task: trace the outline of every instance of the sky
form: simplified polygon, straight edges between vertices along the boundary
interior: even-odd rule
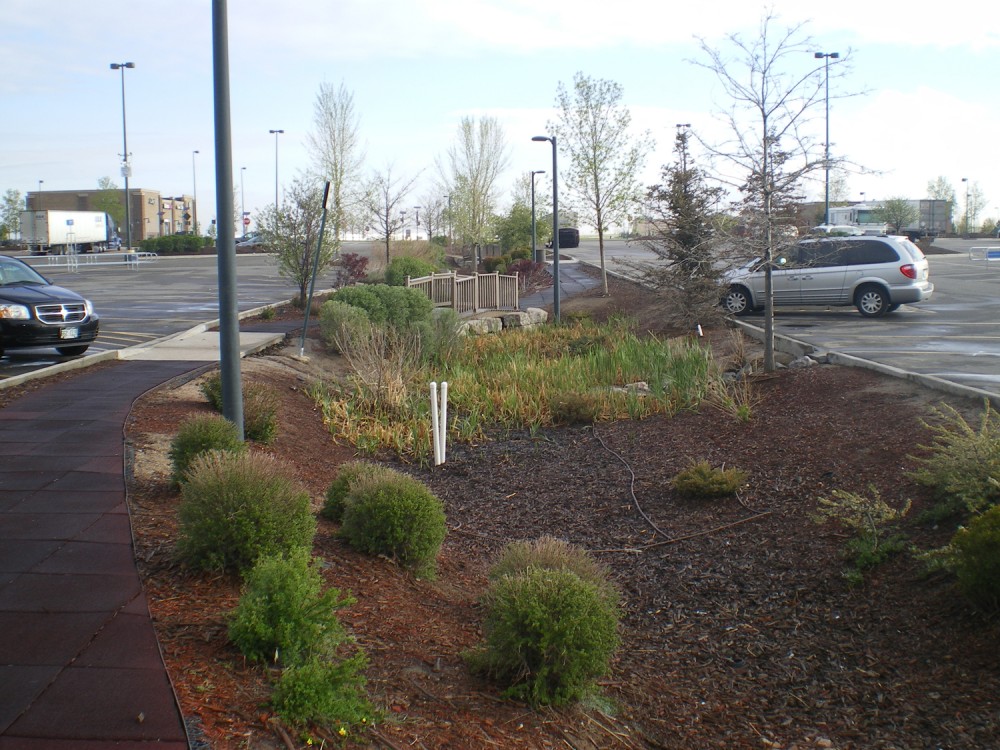
[[[726,51],[729,34],[755,40],[764,13],[771,12],[782,27],[801,24],[819,52],[839,52],[846,62],[831,79],[829,122],[831,155],[864,167],[865,172],[846,175],[847,199],[926,198],[928,181],[941,176],[953,185],[961,207],[966,186],[978,185],[987,206],[980,218],[1000,217],[998,126],[1000,122],[1000,5],[969,0],[903,7],[897,0],[839,0],[833,4],[778,0],[768,5],[737,0],[685,3],[648,0],[358,0],[229,0],[227,4],[233,181],[238,209],[254,212],[274,202],[275,192],[311,167],[307,136],[314,128],[314,105],[321,84],[342,85],[354,95],[367,172],[384,171],[418,179],[409,200],[415,206],[439,191],[440,168],[465,116],[498,118],[509,144],[510,166],[499,181],[505,193],[528,170],[551,170],[551,145],[530,141],[556,119],[555,101],[559,84],[570,86],[576,73],[621,84],[636,134],[647,130],[657,142],[639,177],[645,185],[657,182],[663,165],[671,163],[676,124],[688,122],[699,139],[714,146],[731,137],[720,116],[730,107],[700,45]],[[217,215],[211,0],[134,1],[4,0],[0,8],[0,132],[0,191],[95,189],[105,175],[122,187],[120,156],[123,149],[122,74],[109,63],[135,62],[124,74],[126,129],[132,164],[130,187],[157,190],[164,195],[197,194],[202,225]],[[823,173],[806,187],[809,199],[823,199]],[[826,119],[821,108],[810,124],[822,144]],[[802,71],[822,63],[803,53]]]

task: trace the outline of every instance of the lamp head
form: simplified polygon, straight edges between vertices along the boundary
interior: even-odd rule
[[[545,136],[533,136],[531,140],[534,141],[538,142],[542,142],[551,140],[549,137]]]

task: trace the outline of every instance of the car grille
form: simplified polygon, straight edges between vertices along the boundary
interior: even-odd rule
[[[78,323],[87,320],[87,314],[85,304],[79,303],[39,305],[35,307],[35,313],[38,320],[46,325],[59,325],[67,323]]]

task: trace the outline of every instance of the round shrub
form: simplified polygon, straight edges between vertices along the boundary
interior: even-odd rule
[[[593,687],[594,680],[606,673],[610,659],[619,643],[617,608],[597,585],[584,580],[573,571],[530,568],[519,574],[501,577],[493,582],[484,597],[485,612],[485,646],[467,656],[471,667],[490,676],[506,687],[505,696],[524,700],[533,705],[564,705],[585,696]]]
[[[566,570],[574,573],[584,580],[598,587],[609,599],[612,603],[618,604],[618,595],[610,581],[608,569],[595,559],[583,548],[550,536],[544,536],[536,540],[515,542],[508,545],[491,568],[489,575],[491,582],[505,577],[520,575],[533,568],[552,570]]]
[[[446,535],[446,524],[443,504],[420,481],[397,472],[394,476],[358,477],[352,485],[344,504],[341,533],[352,547],[362,552],[392,557],[422,576],[433,577],[437,553]]]
[[[330,300],[357,307],[364,311],[371,322],[378,324],[385,323],[386,319],[385,307],[381,300],[374,290],[378,285],[358,285],[339,289],[332,294]]]
[[[243,386],[243,405],[244,431],[247,438],[263,444],[271,444],[277,436],[279,400],[277,392],[272,387],[262,383],[248,383]]]
[[[300,547],[311,547],[316,525],[310,510],[310,496],[283,474],[277,460],[267,455],[211,451],[193,459],[182,488],[179,512],[180,527],[177,548],[180,559],[196,569],[243,572],[253,566],[261,557],[285,553]]]
[[[218,370],[206,376],[200,386],[201,391],[208,401],[210,406],[217,412],[222,412],[223,408],[222,385],[221,373]]]
[[[247,658],[261,662],[278,661],[287,665],[300,664],[315,656],[332,656],[338,646],[346,640],[346,634],[336,617],[336,611],[353,603],[354,599],[343,597],[335,587],[324,591],[319,561],[311,559],[310,551],[305,548],[297,548],[284,555],[262,557],[248,573],[244,590],[229,625],[229,638]]]
[[[370,335],[371,324],[365,310],[359,307],[336,300],[329,300],[320,308],[319,321],[320,335],[325,344],[330,350],[342,353],[346,347],[363,336]]]
[[[433,309],[433,303],[419,290],[383,284],[368,285],[343,288],[335,292],[331,299],[358,307],[364,310],[371,322],[375,324],[383,324],[396,328],[403,328],[429,318]]]
[[[172,478],[175,483],[182,483],[192,461],[198,456],[208,451],[217,450],[238,453],[244,451],[246,447],[241,439],[236,425],[219,415],[207,415],[191,418],[182,424],[172,442],[169,452],[172,468]]]
[[[348,726],[370,723],[375,716],[375,711],[365,695],[364,688],[366,681],[362,672],[367,666],[367,659],[362,651],[347,660],[335,661],[314,658],[302,664],[286,669],[274,689],[271,702],[276,713],[287,722],[296,726],[304,726],[310,723],[334,726],[339,733]]]
[[[390,468],[364,461],[349,461],[340,466],[336,477],[327,489],[325,502],[320,512],[321,516],[338,523],[342,521],[345,505],[352,486],[361,478],[368,480],[379,480],[401,475]]]
[[[410,256],[399,256],[392,259],[385,273],[385,284],[392,286],[405,286],[408,277],[413,278],[418,278],[430,275],[436,271],[435,265],[427,260]]]
[[[1000,612],[1000,506],[994,506],[970,522],[967,527],[960,529],[954,536],[950,544],[952,566],[957,576],[961,590],[976,606],[987,612]]]

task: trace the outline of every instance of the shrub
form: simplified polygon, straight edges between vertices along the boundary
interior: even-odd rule
[[[387,476],[358,477],[353,483],[344,504],[341,533],[353,548],[369,554],[380,554],[396,559],[422,576],[433,577],[436,556],[446,534],[446,524],[443,504],[419,481],[401,473]]]
[[[392,259],[385,273],[385,284],[392,286],[405,286],[408,277],[417,278],[430,275],[437,270],[435,265],[429,261],[424,259],[410,256],[399,256]]]
[[[388,467],[363,461],[349,461],[340,466],[336,477],[327,489],[325,503],[319,514],[323,517],[338,523],[342,521],[346,501],[352,487],[359,478],[372,479],[384,479],[400,475]]]
[[[384,304],[374,290],[377,285],[364,285],[347,287],[337,290],[331,295],[330,300],[357,307],[364,311],[371,322],[380,324],[385,322],[387,315]]]
[[[370,321],[377,324],[385,324],[395,328],[402,328],[428,319],[433,309],[433,303],[422,293],[418,290],[382,284],[374,284],[361,287],[349,287],[335,291],[331,298],[363,309],[367,314]]]
[[[939,423],[927,425],[934,435],[931,445],[919,447],[930,449],[930,455],[923,457],[910,457],[921,466],[909,476],[917,482],[930,488],[947,512],[969,511],[977,512],[1000,501],[1000,418],[987,401],[977,428],[973,427],[953,408],[946,406],[936,412]]]
[[[210,451],[194,459],[186,474],[179,511],[180,528],[177,549],[182,560],[193,568],[208,570],[244,571],[253,566],[261,557],[289,552],[297,547],[310,547],[315,531],[316,522],[310,511],[310,496],[284,475],[275,459],[266,455]]]
[[[353,342],[370,333],[371,325],[367,314],[362,308],[335,300],[329,300],[320,308],[319,325],[321,338],[329,349],[341,353],[348,349]]]
[[[528,568],[520,574],[501,577],[492,583],[483,599],[486,612],[484,625],[485,643],[482,648],[466,655],[471,667],[492,677],[505,686],[505,696],[526,700],[533,705],[563,705],[580,698],[592,689],[594,680],[607,671],[608,663],[619,643],[617,608],[600,587],[567,569]]]
[[[970,522],[967,527],[961,529],[954,535],[949,548],[949,565],[955,571],[961,591],[978,607],[984,611],[994,613],[1000,610],[1000,506],[994,506]]]
[[[234,452],[242,452],[247,448],[240,438],[237,426],[219,415],[207,415],[191,418],[182,424],[172,442],[169,452],[172,468],[172,478],[175,483],[182,483],[193,460],[198,456],[208,451],[216,450]]]
[[[243,404],[244,430],[247,438],[263,444],[271,444],[277,436],[278,430],[278,418],[279,400],[277,392],[271,387],[262,383],[247,383],[243,389]]]
[[[570,392],[556,393],[550,401],[549,405],[554,423],[565,425],[585,425],[592,424],[599,419],[601,407],[599,399],[595,396],[588,393]]]
[[[455,310],[448,308],[436,308],[429,319],[414,326],[420,341],[420,357],[423,362],[444,365],[448,362],[463,340],[464,334],[460,332],[461,318]]]
[[[686,497],[695,498],[712,498],[728,496],[736,493],[746,480],[746,474],[741,470],[734,468],[712,468],[708,462],[703,461],[694,463],[688,468],[675,475],[672,481],[672,485],[677,492]]]
[[[324,592],[319,560],[310,560],[310,552],[305,548],[292,549],[285,555],[262,557],[248,573],[244,590],[229,625],[229,638],[247,658],[260,662],[279,661],[287,665],[300,664],[313,657],[332,656],[338,646],[348,638],[337,618],[336,611],[355,602],[351,597],[343,597],[335,587]]]
[[[370,259],[357,253],[342,253],[340,260],[340,282],[345,285],[351,285],[363,282],[367,276],[367,267]]]
[[[285,670],[272,695],[272,705],[275,711],[283,720],[299,727],[312,723],[332,726],[339,736],[346,736],[348,726],[369,723],[375,718],[375,710],[365,696],[364,687],[366,681],[362,673],[368,662],[363,652],[359,651],[351,658],[339,661],[332,661],[315,658]]]
[[[838,520],[857,534],[845,544],[845,555],[854,565],[843,573],[845,578],[854,585],[863,581],[863,572],[880,564],[893,555],[906,549],[907,545],[904,535],[885,536],[885,524],[901,519],[909,510],[911,503],[907,500],[899,510],[893,508],[883,501],[877,489],[873,486],[868,488],[870,495],[862,495],[842,490],[835,490],[830,498],[821,498],[814,520],[820,523],[830,519]]]
[[[530,568],[541,568],[551,570],[569,570],[584,580],[606,590],[613,600],[617,602],[617,595],[608,579],[608,569],[596,560],[583,548],[550,536],[544,536],[536,540],[515,542],[508,545],[490,570],[489,576],[491,580],[522,574]]]
[[[272,388],[262,383],[247,382],[242,384],[244,432],[248,439],[265,444],[273,443],[278,431],[278,421],[277,416],[279,405],[278,393]],[[223,411],[222,381],[220,372],[216,371],[205,378],[201,384],[201,389],[212,408],[219,412]]]

